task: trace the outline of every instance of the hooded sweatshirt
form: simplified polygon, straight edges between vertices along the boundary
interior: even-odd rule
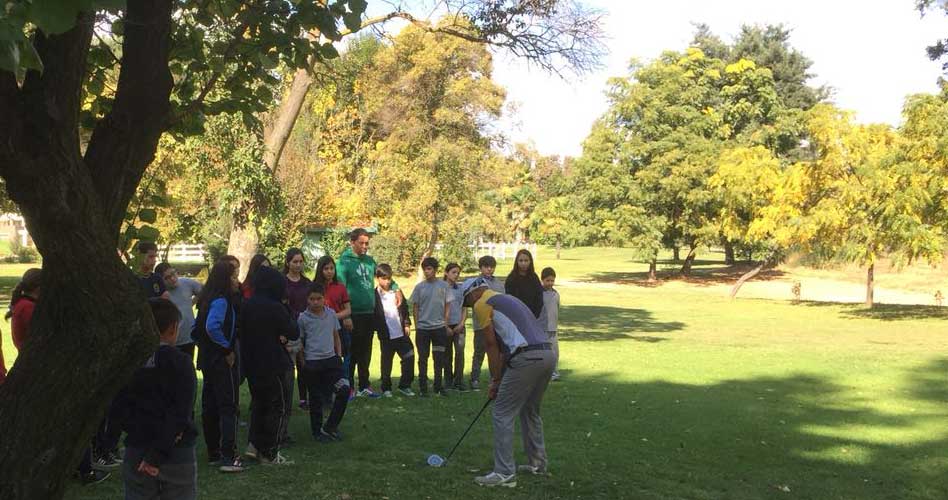
[[[291,312],[281,299],[286,295],[287,279],[278,271],[271,268],[261,267],[254,276],[253,296],[243,304],[240,319],[242,366],[245,373],[250,377],[260,377],[277,375],[293,368],[293,364],[279,337],[284,337],[289,341],[298,340],[299,334],[296,322]]]
[[[376,262],[370,255],[357,256],[351,248],[347,248],[338,259],[336,266],[338,280],[346,286],[350,299],[352,314],[373,314],[375,309],[375,280]]]

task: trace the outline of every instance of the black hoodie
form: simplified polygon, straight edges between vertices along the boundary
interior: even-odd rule
[[[240,320],[242,367],[248,377],[261,377],[277,375],[293,368],[293,364],[280,338],[284,337],[288,340],[295,340],[299,338],[298,327],[287,306],[282,301],[286,294],[287,280],[278,270],[262,266],[254,275],[253,294],[242,306]]]

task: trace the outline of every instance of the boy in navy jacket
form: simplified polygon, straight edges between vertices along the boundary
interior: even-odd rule
[[[163,298],[153,298],[148,300],[160,334],[160,347],[134,375],[128,389],[128,412],[126,446],[123,467],[126,499],[165,499],[186,500],[196,498],[196,457],[195,446],[197,433],[192,416],[196,387],[196,374],[190,358],[175,348],[181,314],[173,303]]]

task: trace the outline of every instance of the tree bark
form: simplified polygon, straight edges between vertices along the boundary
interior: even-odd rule
[[[426,258],[431,257],[434,253],[435,248],[440,235],[439,226],[439,217],[438,215],[440,208],[435,206],[431,224],[431,232],[429,236],[429,241],[421,257],[422,262]],[[424,280],[423,271],[419,261],[419,264],[417,269],[418,281]],[[445,263],[442,263],[442,268]]]
[[[866,297],[865,304],[868,308],[872,308],[874,305],[874,263],[869,265],[867,270],[866,293]]]
[[[240,226],[233,224],[228,242],[228,248],[227,253],[236,257],[240,261],[239,278],[242,282],[246,277],[249,267],[250,260],[257,253],[259,244],[259,235],[256,227],[252,224],[248,222]]]
[[[75,469],[81,452],[87,447],[108,403],[157,345],[157,333],[136,278],[118,257],[116,247],[121,219],[147,165],[154,155],[160,130],[154,123],[164,123],[171,86],[167,65],[172,1],[168,0],[129,1],[127,5],[122,67],[114,107],[96,128],[84,160],[80,154],[78,117],[93,22],[92,15],[82,14],[73,29],[58,36],[35,35],[34,44],[45,65],[44,73],[29,72],[20,90],[11,73],[0,71],[0,170],[11,199],[17,203],[43,261],[43,286],[28,340],[0,390],[0,429],[5,429],[0,444],[0,499],[53,499],[62,497],[66,477]]]
[[[763,270],[766,265],[766,261],[761,261],[758,266],[757,266],[740,277],[730,291],[729,298],[734,299],[737,295],[743,285],[748,281],[759,274]]]
[[[694,262],[696,257],[696,253],[697,243],[692,243],[688,254],[685,259],[684,263],[681,269],[681,274],[685,276],[689,276]]]
[[[730,266],[736,263],[734,244],[726,239],[724,242],[725,258],[725,264]]]
[[[649,262],[648,281],[653,282],[657,281],[657,258],[653,257]]]
[[[557,235],[556,240],[556,260],[560,260],[561,252],[561,237]]]
[[[677,263],[681,261],[680,254],[680,247],[678,246],[674,246],[672,250],[673,250],[673,260],[676,264]]]

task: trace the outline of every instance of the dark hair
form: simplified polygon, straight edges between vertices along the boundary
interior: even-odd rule
[[[421,261],[421,268],[431,267],[437,270],[439,263],[437,259],[433,257],[427,257]]]
[[[490,255],[486,255],[479,258],[478,263],[478,268],[487,267],[496,267],[497,263],[495,258]]]
[[[148,300],[154,318],[160,334],[164,334],[171,326],[178,324],[181,320],[181,314],[177,307],[170,300],[159,297],[155,297]]]
[[[239,259],[233,255],[228,254],[222,256],[218,258],[217,263],[223,262],[227,262],[231,264],[233,268],[233,272],[239,270],[241,264]]]
[[[305,257],[301,249],[296,247],[291,247],[293,248],[288,249],[285,256],[283,270],[284,275],[288,274],[289,270],[289,265],[290,261],[298,255],[303,257],[305,263]]]
[[[162,262],[155,267],[154,272],[158,277],[163,278],[163,274],[169,269],[173,267],[170,263],[166,262]]]
[[[313,281],[315,283],[322,283],[329,284],[324,282],[323,269],[327,266],[331,264],[335,268],[335,262],[331,255],[326,254],[319,258],[317,262],[316,269]],[[334,283],[338,283],[338,276],[334,274],[332,281]]]
[[[445,277],[447,277],[447,273],[448,273],[455,268],[460,269],[460,265],[454,262],[448,263],[444,270]]]
[[[541,272],[541,279],[545,279],[548,277],[554,277],[555,279],[556,275],[555,270],[551,267],[545,267]]]
[[[351,243],[357,240],[362,236],[370,236],[369,232],[363,228],[356,228],[349,233],[349,239]]]
[[[29,294],[34,292],[41,287],[42,270],[38,268],[30,268],[25,272],[20,280],[11,293],[10,307],[5,317],[8,319],[12,318],[13,307],[22,299]]]
[[[320,283],[315,282],[311,282],[308,292],[310,294],[315,293],[325,295],[325,287]]]
[[[137,249],[138,253],[142,254],[146,254],[152,251],[157,252],[158,248],[154,242],[148,241],[139,241],[137,245]]]
[[[389,264],[384,263],[378,265],[376,269],[375,276],[378,278],[391,278],[393,274],[393,270]]]
[[[513,264],[513,268],[509,276],[519,275],[518,268],[518,261],[520,256],[524,255],[528,256],[530,260],[530,264],[527,270],[526,275],[537,275],[534,266],[534,259],[530,251],[526,249],[520,249],[517,253],[514,260]]]
[[[250,261],[248,268],[248,272],[245,278],[244,282],[252,285],[254,276],[256,272],[262,265],[264,261],[270,262],[269,258],[265,255],[261,254],[255,254]]]
[[[222,258],[212,267],[198,300],[198,308],[205,308],[214,299],[218,297],[229,297],[231,294],[231,289],[232,279],[235,269],[232,263],[228,260]]]

